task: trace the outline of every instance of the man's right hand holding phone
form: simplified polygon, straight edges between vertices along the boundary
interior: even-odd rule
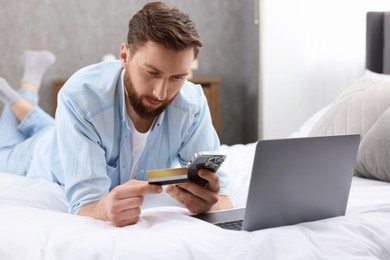
[[[220,186],[219,177],[216,172],[204,168],[202,168],[197,171],[199,176],[208,182],[206,186],[202,186],[198,184],[191,181],[184,183],[177,184],[173,185],[167,185],[166,191],[169,195],[180,203],[185,207],[191,212],[197,214],[216,210],[232,208],[232,204],[228,196],[224,195],[219,195]]]
[[[208,184],[204,187],[196,183],[191,181],[184,183],[169,185],[167,186],[166,191],[170,196],[176,200],[190,211],[197,214],[208,211],[218,202],[219,198],[219,179],[218,175],[214,172],[210,170],[206,169],[199,169],[198,173],[200,177],[208,181]]]

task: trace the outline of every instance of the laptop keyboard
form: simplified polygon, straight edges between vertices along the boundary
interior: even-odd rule
[[[224,229],[235,230],[241,230],[242,228],[243,220],[231,220],[233,221],[222,222],[214,224]]]

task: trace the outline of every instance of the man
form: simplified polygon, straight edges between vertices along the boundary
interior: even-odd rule
[[[220,149],[218,137],[212,125],[207,103],[201,87],[186,81],[186,77],[190,72],[192,63],[197,56],[201,44],[197,30],[188,16],[176,9],[172,9],[162,3],[149,3],[130,20],[127,44],[122,44],[120,52],[120,61],[106,62],[89,66],[78,71],[69,79],[59,93],[55,124],[54,126],[35,127],[37,133],[29,133],[32,137],[13,146],[4,148],[3,153],[12,154],[14,150],[22,151],[28,148],[32,152],[17,158],[18,161],[26,161],[25,166],[18,173],[37,178],[43,178],[64,185],[70,213],[111,221],[116,226],[132,225],[138,221],[144,195],[162,193],[162,187],[145,182],[147,170],[171,167],[179,163],[185,166],[195,152]],[[190,211],[196,213],[227,208],[232,206],[227,194],[227,176],[221,172],[216,173],[202,168],[197,174],[208,181],[208,185],[203,187],[191,182],[167,186],[166,192]],[[30,105],[30,109],[24,109],[25,113],[16,118],[22,123],[17,127],[29,126],[29,120],[37,117],[38,110]],[[27,100],[14,98],[19,101],[11,103],[11,110],[15,113],[16,104]],[[9,164],[7,170],[13,167]]]

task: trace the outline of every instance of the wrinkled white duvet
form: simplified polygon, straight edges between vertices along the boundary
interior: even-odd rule
[[[173,206],[147,208],[143,210],[141,220],[135,225],[122,228],[113,227],[110,223],[84,217],[70,215],[66,213],[67,207],[62,188],[57,185],[41,180],[35,180],[0,172],[0,259],[220,259],[390,259],[390,183],[370,180],[354,177],[346,216],[307,223],[252,232],[224,230],[212,225],[190,217],[185,209]],[[230,173],[232,184],[231,195],[235,206],[241,206],[245,203],[254,149],[254,144],[246,145],[223,146],[223,150],[228,154],[229,159],[224,166]]]

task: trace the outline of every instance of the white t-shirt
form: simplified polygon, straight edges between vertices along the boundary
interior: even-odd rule
[[[129,179],[134,179],[135,177],[135,169],[137,169],[139,162],[140,157],[145,147],[146,141],[148,136],[150,132],[150,128],[146,133],[140,133],[135,127],[131,120],[130,121],[130,125],[132,130],[131,134],[132,144],[132,165],[130,174],[131,178]]]
[[[141,133],[137,131],[133,123],[130,118],[130,125],[132,132],[131,131],[132,149],[132,161],[133,161],[130,174],[130,179],[134,179],[136,174],[135,171],[138,167],[140,157],[145,147],[146,142],[151,128],[145,133]],[[169,195],[165,192],[163,192],[159,194],[154,194],[153,196],[149,195],[144,195],[144,201],[142,205],[142,209],[156,207],[164,205],[165,206],[169,206],[184,207]],[[163,186],[163,187],[165,191],[165,186]]]

